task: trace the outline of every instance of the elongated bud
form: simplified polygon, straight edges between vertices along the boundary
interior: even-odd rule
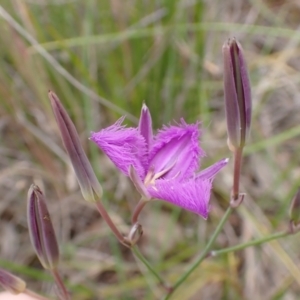
[[[72,121],[69,116],[56,94],[51,91],[50,90],[48,95],[50,100],[57,123],[59,128],[63,143],[67,152],[69,156],[73,167],[76,174],[77,179],[81,189],[82,194],[85,200],[92,202],[99,201],[102,197],[103,192],[101,186],[98,180],[83,149],[76,129]]]
[[[39,187],[33,184],[30,188],[28,192],[28,205],[27,209],[28,217],[28,225],[30,236],[31,242],[38,257],[41,263],[45,269],[55,269],[58,263],[59,257],[59,251],[57,242],[55,234],[50,217],[46,204],[44,196]]]
[[[4,289],[14,294],[18,294],[24,292],[26,288],[26,284],[25,281],[24,281],[18,277],[0,268],[0,283]]]
[[[240,44],[233,38],[228,40],[223,46],[224,76],[225,111],[226,110],[227,125],[229,148],[232,150],[243,147],[245,144],[246,139],[249,133],[251,122],[251,113],[252,107],[250,83],[246,63],[244,57],[243,50]]]
[[[298,231],[300,228],[300,187],[292,200],[290,207],[290,219],[291,231],[294,232]]]

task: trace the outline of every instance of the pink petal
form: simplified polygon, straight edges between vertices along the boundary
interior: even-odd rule
[[[203,170],[196,174],[195,178],[198,180],[213,179],[216,174],[225,166],[226,166],[229,160],[228,158],[224,158],[226,159],[222,159],[211,166]]]
[[[104,129],[96,133],[92,132],[91,140],[97,144],[98,146],[125,175],[128,176],[129,167],[132,165],[142,180],[145,176],[145,174],[147,167],[146,147],[144,138],[139,134],[137,128],[127,128],[121,124],[123,123],[124,117],[121,117],[116,123],[111,126]]]
[[[171,127],[164,126],[162,130],[159,131],[155,138],[155,141],[149,155],[149,166],[154,168],[154,173],[156,174],[168,168],[172,165],[175,165],[162,177],[165,179],[170,179],[176,177],[178,181],[188,178],[199,168],[199,158],[205,155],[199,144],[199,140],[200,132],[198,123],[194,124],[186,124],[183,118],[178,126],[169,126]]]
[[[191,180],[184,182],[178,182],[178,180],[167,180],[159,179],[161,180],[156,180],[155,185],[148,188],[149,193],[152,197],[157,199],[164,200],[182,208],[188,210],[201,216],[205,219],[207,218],[209,210],[209,206],[210,192],[212,185],[210,180],[199,181]]]

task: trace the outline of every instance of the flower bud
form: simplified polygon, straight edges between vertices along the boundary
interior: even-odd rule
[[[24,281],[18,277],[0,268],[0,283],[4,289],[14,294],[18,294],[24,292],[26,288],[26,284],[25,281]]]
[[[55,234],[44,196],[38,186],[32,184],[28,192],[28,205],[27,209],[28,217],[28,225],[30,236],[31,242],[38,257],[41,263],[45,269],[55,269],[58,263],[59,257],[59,251],[57,242]]]
[[[130,246],[134,246],[139,240],[143,234],[143,230],[141,225],[139,223],[135,223],[131,229],[127,238],[126,239],[126,240]]]
[[[234,38],[227,41],[223,47],[224,75],[224,83],[225,105],[227,124],[228,137],[230,146],[230,149],[242,148],[245,144],[246,139],[249,133],[251,121],[251,94],[250,83],[246,63],[244,57],[243,50],[240,44]]]
[[[291,202],[289,216],[290,214],[290,218],[291,228],[292,232],[297,231],[299,231],[298,230],[300,226],[300,187]]]
[[[103,193],[102,188],[98,180],[82,147],[78,134],[74,125],[68,114],[55,93],[49,90],[49,97],[62,139],[64,145],[70,159],[73,167],[76,174],[77,179],[81,189],[82,194],[85,200],[93,202],[97,201],[101,199]]]

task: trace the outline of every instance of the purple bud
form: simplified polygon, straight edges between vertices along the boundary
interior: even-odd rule
[[[24,292],[26,289],[26,285],[25,281],[24,281],[18,277],[2,269],[0,269],[0,283],[4,289],[14,294],[18,294]]]
[[[59,251],[57,241],[48,210],[46,205],[46,201],[43,194],[37,185],[32,184],[28,192],[28,205],[27,209],[28,217],[28,225],[30,236],[31,242],[38,257],[41,263],[45,269],[54,269],[58,263],[59,257]]]
[[[103,193],[102,188],[98,180],[82,147],[78,134],[74,125],[68,114],[55,93],[49,91],[49,96],[53,110],[61,135],[63,143],[67,152],[69,156],[73,167],[76,174],[77,179],[81,189],[82,194],[85,200],[93,202],[97,201],[101,199]]]
[[[242,148],[245,144],[246,139],[249,133],[251,121],[251,94],[250,83],[246,63],[244,57],[243,50],[240,44],[234,38],[227,41],[223,47],[224,73],[224,84],[225,104],[227,123],[227,128],[230,148],[236,149],[237,148]]]
[[[290,213],[289,211],[290,216],[291,228],[293,232],[296,231],[298,231],[300,226],[300,187],[292,200],[290,207]]]

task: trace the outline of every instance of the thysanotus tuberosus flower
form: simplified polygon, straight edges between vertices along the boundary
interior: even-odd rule
[[[102,196],[102,188],[97,178],[83,149],[76,129],[73,123],[65,109],[56,94],[49,90],[49,96],[55,117],[59,128],[63,143],[67,152],[69,156],[73,167],[76,174],[77,179],[81,189],[82,194],[85,200],[94,202],[100,200]]]
[[[251,119],[251,91],[248,73],[242,47],[235,39],[229,39],[223,46],[224,76],[225,111],[226,109],[227,126],[229,145],[231,149],[243,148],[250,129]]]
[[[204,151],[200,148],[199,143],[200,132],[198,123],[194,124],[188,124],[182,119],[179,124],[171,126],[165,126],[154,136],[152,132],[152,122],[150,113],[146,105],[143,105],[139,124],[137,128],[130,127],[126,128],[123,124],[124,116],[111,126],[98,132],[92,133],[91,140],[97,144],[120,170],[127,176],[129,176],[145,200],[149,200],[155,198],[167,201],[178,206],[207,218],[209,207],[210,192],[213,179],[217,172],[227,164],[228,159],[223,159],[212,166],[200,172],[196,173],[199,167],[199,159],[204,156]]]
[[[31,242],[38,257],[41,263],[45,269],[55,269],[58,263],[59,259],[59,251],[57,242],[55,234],[46,203],[44,196],[39,187],[34,184],[32,184],[28,192],[27,215],[28,221],[28,225],[30,236]]]

